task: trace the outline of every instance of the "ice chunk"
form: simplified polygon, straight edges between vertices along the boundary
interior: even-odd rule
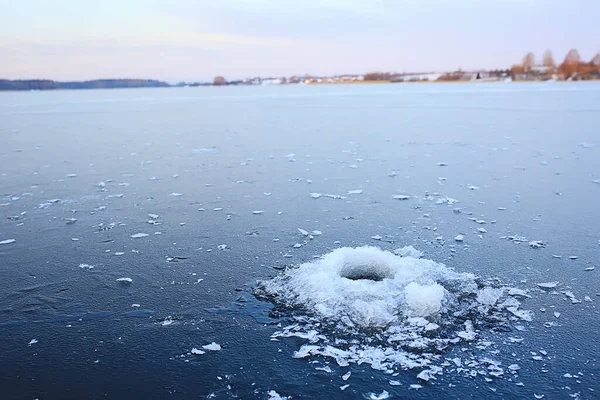
[[[421,317],[433,315],[439,312],[441,308],[444,295],[444,287],[438,284],[424,285],[414,282],[410,282],[405,288],[405,296],[408,309],[408,314],[414,316],[421,316]]]
[[[463,242],[464,240],[464,236],[461,234],[458,235],[453,239],[458,242]]]
[[[539,285],[537,286],[543,289],[553,289],[557,287],[559,283],[558,281],[553,281],[555,282],[550,282],[540,283],[536,284]]]
[[[131,234],[131,238],[141,238],[149,236],[149,234],[143,233],[137,233],[132,235]]]
[[[424,253],[414,248],[414,247],[410,245],[394,250],[394,254],[395,254],[402,257],[407,257],[420,258],[422,257]]]
[[[402,200],[406,200],[410,199],[410,196],[406,195],[395,195],[394,194],[393,199]]]
[[[15,243],[17,241],[14,239],[8,239],[0,241],[0,245],[11,244],[11,243]]]
[[[222,349],[220,345],[214,342],[211,343],[203,346],[202,347],[203,349],[211,351],[219,351]]]
[[[368,395],[368,399],[373,400],[384,400],[390,398],[390,396],[388,392],[384,390],[382,392],[378,394],[376,393],[369,393]]]
[[[129,284],[133,282],[132,278],[127,277],[124,277],[116,279],[117,282],[125,284]]]
[[[200,355],[205,354],[205,352],[196,348],[192,348],[191,353],[192,354],[196,355]]]
[[[310,193],[310,197],[314,199],[317,199],[323,196],[321,193]]]
[[[363,190],[361,189],[356,189],[354,190],[350,190],[346,193],[349,195],[358,194],[362,194],[363,192]]]
[[[274,390],[271,390],[267,393],[269,396],[268,400],[286,400],[290,399],[290,398],[286,396],[282,396]]]
[[[86,263],[81,263],[80,265],[79,263],[79,268],[86,269],[93,269],[94,267],[93,265],[85,264]]]
[[[529,247],[534,248],[534,249],[546,247],[546,243],[542,241],[538,240],[534,241],[530,241],[529,243]]]
[[[305,230],[300,228],[297,228],[301,235],[306,236],[310,235],[309,234],[308,231]]]
[[[29,343],[28,342],[28,346],[30,346],[39,342],[39,341],[35,339],[31,339]]]
[[[259,215],[264,213],[264,210],[255,210],[257,211],[253,211],[254,216],[255,215]]]

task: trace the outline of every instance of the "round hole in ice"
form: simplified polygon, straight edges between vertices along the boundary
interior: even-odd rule
[[[346,260],[339,273],[342,278],[353,280],[367,280],[379,282],[385,279],[393,279],[395,274],[390,265],[382,260],[362,260]]]

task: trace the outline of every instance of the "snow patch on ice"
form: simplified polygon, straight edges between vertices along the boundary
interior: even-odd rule
[[[479,349],[486,347],[481,333],[496,326],[507,326],[513,321],[530,321],[534,314],[520,308],[520,301],[508,293],[518,294],[524,292],[505,287],[496,281],[485,281],[469,273],[461,273],[435,261],[408,256],[402,257],[375,247],[366,246],[355,248],[339,248],[317,259],[286,270],[272,279],[258,282],[255,296],[274,302],[278,314],[289,318],[291,324],[283,327],[272,335],[272,339],[295,337],[307,340],[294,355],[295,359],[320,356],[333,358],[341,367],[355,363],[368,363],[375,369],[391,372],[398,368],[425,368],[421,378],[434,379],[433,375],[442,372],[435,364],[441,354],[457,343]]]

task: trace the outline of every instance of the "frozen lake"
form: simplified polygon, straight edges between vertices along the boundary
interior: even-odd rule
[[[422,84],[196,88],[0,93],[0,383],[3,399],[128,398],[360,398],[599,398],[600,264],[600,83],[564,83]]]

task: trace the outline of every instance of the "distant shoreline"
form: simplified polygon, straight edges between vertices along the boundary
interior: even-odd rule
[[[265,87],[272,86],[309,86],[332,85],[367,85],[400,84],[467,83],[547,83],[572,82],[567,80],[510,80],[506,81],[502,80],[475,80],[468,79],[464,80],[415,80],[399,81],[383,80],[349,81],[337,81],[329,82],[325,81],[319,82],[315,81],[307,83],[285,83],[274,85],[259,85],[236,84],[216,85],[211,84],[193,85],[171,85],[165,82],[151,80],[149,84],[137,83],[136,84],[128,83],[107,85],[99,84],[95,85],[92,83],[111,81],[130,81],[128,80],[107,80],[72,82],[63,82],[47,81],[56,83],[57,85],[50,87],[10,87],[2,86],[3,82],[39,82],[39,80],[25,81],[14,81],[0,80],[0,92],[62,91],[77,90],[120,89],[161,88],[177,88],[186,87],[190,88],[199,87],[224,87],[233,86],[252,87],[261,86]],[[576,82],[600,82],[600,79],[587,79],[585,80],[579,80]],[[130,80],[133,81],[143,81],[141,80]]]

